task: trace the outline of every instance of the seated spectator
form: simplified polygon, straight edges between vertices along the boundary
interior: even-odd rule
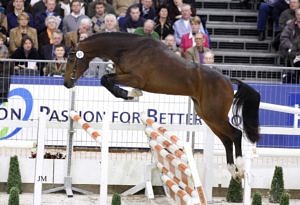
[[[205,51],[203,55],[203,63],[206,64],[214,64],[214,54],[210,49],[209,51]]]
[[[170,34],[168,35],[167,35],[163,42],[167,45],[168,48],[176,54],[180,56],[181,56],[181,52],[179,48],[176,45],[176,40],[174,35]]]
[[[296,9],[295,14],[296,19],[287,24],[283,30],[280,37],[280,42],[279,51],[281,55],[285,57],[289,56],[290,53],[293,47],[294,42],[300,37],[300,8]]]
[[[155,19],[155,26],[154,30],[159,34],[161,40],[166,39],[164,38],[170,34],[174,34],[174,29],[173,31],[172,23],[168,15],[168,13],[167,6],[163,5],[159,8],[158,9],[158,14],[156,18]]]
[[[258,40],[261,41],[265,40],[265,32],[267,21],[269,16],[271,16],[275,26],[275,32],[279,31],[279,17],[282,12],[289,7],[285,0],[269,0],[265,2],[262,2],[259,7],[258,14],[257,22]]]
[[[295,11],[298,7],[299,9],[299,4],[298,0],[290,0],[289,7],[289,9],[284,10],[281,14],[279,18],[279,29],[275,36],[275,37],[272,42],[272,47],[277,51],[278,51],[280,42],[280,36],[283,29],[288,23],[294,19],[295,15]]]
[[[139,3],[139,1],[137,0],[113,0],[112,4],[115,11],[117,15],[118,16],[120,17],[124,17],[126,14],[126,12],[129,7],[134,4]]]
[[[53,60],[55,58],[54,51],[56,45],[59,45],[63,43],[63,35],[62,31],[58,30],[56,30],[52,32],[52,38],[51,36],[52,42],[49,44],[43,45],[39,51],[41,58],[47,60]]]
[[[7,16],[3,13],[0,12],[0,33],[1,33],[7,37],[8,36],[7,27],[8,26],[7,23]]]
[[[85,33],[87,33],[89,37],[92,33],[92,23],[90,19],[88,18],[84,18],[83,20],[82,18],[79,24],[79,28],[75,31],[72,31],[65,34],[65,45],[67,49],[71,48],[73,46],[71,45],[75,45],[79,42],[80,34]]]
[[[60,14],[55,12],[56,4],[56,0],[45,0],[46,10],[44,11],[39,12],[36,14],[34,20],[36,30],[37,28],[38,33],[42,32],[46,30],[46,27],[45,22],[47,23],[46,19],[49,17],[55,17],[60,20],[57,20],[57,22],[59,22],[58,26],[56,26],[60,29],[62,29],[61,19]]]
[[[53,40],[52,37],[53,32],[57,30],[60,24],[61,20],[62,19],[55,17],[57,16],[48,16],[45,21],[46,26],[46,30],[42,31],[38,36],[39,51],[42,47],[43,46],[48,44],[52,44]]]
[[[0,33],[0,48],[2,51],[3,54],[4,52],[4,51],[8,52],[8,49],[6,45],[6,36],[4,34]]]
[[[105,62],[100,58],[96,57],[89,63],[89,65],[88,69],[84,72],[83,76],[87,78],[94,78],[101,79],[103,75],[108,73],[106,69],[108,64]]]
[[[167,5],[167,1],[169,0],[153,0],[153,5],[156,11],[157,10],[162,6],[165,5]]]
[[[289,65],[293,67],[300,67],[300,36],[297,36],[293,43],[292,48],[288,55]],[[299,70],[285,70],[283,74],[282,79],[283,83],[300,83],[300,74]]]
[[[81,5],[81,1],[79,0],[73,0],[70,4],[71,10],[71,14],[65,16],[63,20],[63,33],[65,33],[73,31],[77,31],[79,27],[79,25],[82,19],[86,18],[90,18],[89,17],[85,15],[80,13]]]
[[[63,17],[64,17],[71,14],[72,11],[71,4],[72,1],[70,0],[60,0],[59,3],[60,8],[61,7],[63,15],[64,13]],[[85,15],[86,11],[85,10],[85,6],[83,2],[81,0],[80,2],[80,12],[78,12],[82,15]]]
[[[10,30],[18,26],[19,24],[18,18],[21,13],[27,13],[28,17],[28,24],[30,27],[34,27],[34,20],[32,14],[29,13],[24,11],[24,0],[13,0],[13,4],[14,10],[11,12],[7,14],[8,34],[10,31]]]
[[[36,29],[31,27],[28,24],[30,16],[25,12],[23,12],[18,15],[18,20],[19,26],[11,30],[9,36],[10,36],[9,45],[9,49],[11,53],[15,52],[16,49],[21,46],[21,41],[23,36],[28,36],[32,39],[34,48],[38,49],[38,42],[37,33]]]
[[[32,0],[31,0],[31,4],[33,5],[31,9],[31,14],[33,14],[33,16],[37,16],[35,15],[42,12],[45,12],[49,6],[49,5],[47,7],[47,4],[49,4],[47,1],[48,0],[38,0],[36,3],[32,4]],[[65,16],[64,15],[64,13],[62,9],[58,3],[57,5],[55,0],[55,6],[53,3],[53,2],[50,3],[52,5],[51,8],[54,5],[54,10],[52,11],[52,8],[51,11],[55,14],[56,14],[60,16],[61,17]]]
[[[141,3],[139,3],[140,12],[142,17],[145,19],[150,19],[154,20],[155,16],[156,18],[156,13],[154,7],[152,6],[153,2],[152,0],[141,0]]]
[[[25,68],[29,69],[36,70],[38,69],[37,65],[35,61],[30,61],[31,60],[36,60],[40,59],[39,53],[38,53],[37,49],[33,46],[34,44],[33,40],[30,37],[26,35],[22,38],[21,42],[21,46],[16,49],[11,56],[12,59],[24,59],[29,60],[25,62],[16,62],[15,70],[25,69]]]
[[[113,14],[107,14],[104,19],[104,30],[103,28],[102,32],[117,32],[119,31],[119,27],[117,19],[115,15]]]
[[[15,4],[14,6],[15,2],[12,0],[2,0],[1,2],[7,5],[6,6],[5,8],[4,6],[6,14],[14,12],[15,8]],[[32,15],[31,10],[31,0],[23,0],[25,1],[21,4],[23,4],[23,9],[21,10],[27,13],[31,13]],[[5,1],[8,1],[6,4]]]
[[[189,48],[195,45],[194,39],[194,35],[199,32],[203,33],[204,35],[204,41],[203,43],[204,47],[210,48],[209,35],[207,30],[203,25],[201,22],[201,21],[200,17],[196,16],[190,19],[190,23],[192,30],[191,32],[183,35],[181,39],[181,42],[180,47],[183,53]]]
[[[1,84],[0,93],[0,104],[5,103],[3,102],[8,102],[8,96],[10,89],[10,76],[12,72],[11,65],[11,63],[9,62],[4,61],[0,61],[0,86]],[[6,46],[5,45],[1,45],[1,39],[0,42],[0,59],[7,59],[9,56],[8,50]],[[4,37],[3,36],[1,33],[0,36]]]
[[[88,15],[90,18],[96,15],[95,5],[100,2],[103,2],[105,6],[105,12],[109,14],[113,14],[116,15],[115,11],[112,5],[105,0],[95,0],[91,2],[88,7]]]
[[[170,19],[172,23],[173,23],[178,20],[181,19],[182,16],[181,11],[182,7],[184,3],[183,4],[183,0],[170,0],[168,6],[168,10]]]
[[[290,22],[295,18],[295,10],[299,8],[299,2],[296,0],[290,0],[289,7],[288,9],[284,10],[281,14],[279,18],[279,28],[281,32],[283,28]]]
[[[106,10],[106,4],[104,2],[98,1],[93,5],[95,5],[94,9],[95,11],[95,15],[91,18],[93,25],[93,32],[98,33],[104,30],[104,18],[106,14],[107,14],[105,8]]]
[[[66,68],[66,63],[61,62],[51,63],[53,62],[49,63],[48,63],[44,69],[44,75],[47,76],[63,76],[65,72]],[[65,58],[65,49],[64,45],[60,44],[54,46],[54,60],[60,61],[64,61],[68,60]]]
[[[124,17],[119,19],[120,30],[123,32],[132,33],[134,32],[136,28],[141,27],[143,27],[145,20],[144,18],[140,16],[140,12],[139,8],[137,4],[134,4],[128,8],[128,15],[127,15]]]
[[[141,35],[141,36],[150,37],[155,40],[159,40],[159,36],[154,30],[154,26],[155,24],[153,20],[149,19],[147,20],[146,20],[143,27],[139,27],[135,30],[134,34]]]
[[[204,63],[204,52],[209,51],[209,49],[203,46],[204,36],[202,33],[197,33],[195,36],[195,41],[196,45],[188,49],[187,50],[184,54],[184,58],[195,63],[202,64]]]
[[[174,32],[176,38],[176,42],[178,46],[181,44],[181,39],[184,34],[188,34],[192,32],[191,25],[190,26],[191,11],[191,6],[187,4],[182,4],[181,9],[181,18],[176,21],[173,26]]]

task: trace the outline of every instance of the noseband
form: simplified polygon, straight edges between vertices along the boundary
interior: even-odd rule
[[[77,64],[77,60],[79,59],[83,59],[84,55],[85,54],[81,51],[72,51],[74,52],[70,52],[71,56],[72,56],[72,60],[74,60],[74,64],[70,78],[74,83],[75,77],[76,79]],[[75,59],[74,57],[75,55]]]

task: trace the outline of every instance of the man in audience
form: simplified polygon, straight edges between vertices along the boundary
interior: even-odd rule
[[[141,0],[141,4],[140,2],[139,6],[141,14],[142,17],[146,19],[150,19],[154,20],[156,16],[155,10],[153,6],[152,8],[153,1],[151,0]]]
[[[40,0],[38,1],[32,6],[31,11],[32,15],[34,15],[34,16],[39,13],[41,12],[45,12],[47,9],[47,5],[46,7],[47,1],[48,0]],[[64,13],[60,6],[60,5],[55,3],[54,13],[55,13],[62,17],[64,16]]]
[[[39,12],[35,15],[34,21],[35,23],[35,27],[39,33],[43,31],[47,29],[46,28],[45,21],[48,16],[56,16],[57,18],[61,18],[59,13],[57,13],[55,12],[56,4],[56,0],[46,0],[45,5],[47,10]],[[62,29],[62,25],[60,22],[59,29]]]
[[[135,31],[134,33],[142,36],[149,37],[155,40],[159,40],[159,36],[157,32],[154,31],[155,22],[153,20],[149,19],[147,20],[146,20],[143,27],[138,27]]]
[[[295,43],[300,36],[300,8],[297,8],[295,12],[295,20],[292,21],[285,26],[281,34],[280,39],[280,43],[279,50],[281,55],[285,57],[291,56],[290,55],[290,54],[293,48],[293,44]]]
[[[176,45],[176,40],[174,35],[172,34],[168,34],[170,35],[167,35],[163,41],[171,51],[172,51],[176,54],[180,56],[181,56],[181,54],[180,50]]]
[[[89,37],[92,33],[92,23],[91,21],[88,17],[86,18],[81,19],[79,26],[79,27],[76,31],[72,31],[65,34],[65,45],[67,48],[67,49],[72,47],[72,46],[77,44],[79,42],[80,36],[81,34],[86,33]]]
[[[258,14],[257,22],[258,40],[261,41],[265,40],[265,32],[267,21],[269,16],[271,16],[275,26],[275,31],[276,33],[279,29],[279,17],[282,12],[289,7],[285,0],[267,0],[266,2],[262,2],[259,7]]]
[[[105,5],[105,9],[106,13],[113,14],[117,15],[116,14],[115,11],[112,5],[105,0],[96,0],[92,1],[90,4],[89,2],[88,10],[88,14],[87,14],[90,18],[96,15],[95,5],[99,2],[103,2]]]
[[[106,14],[106,5],[105,3],[100,1],[101,2],[96,2],[95,5],[94,9],[95,9],[96,13],[92,18],[93,26],[93,30],[96,34],[97,33],[101,32],[104,28],[104,18]]]
[[[68,15],[64,17],[63,22],[63,33],[65,33],[73,31],[77,31],[79,27],[79,25],[82,19],[86,18],[90,18],[89,17],[85,15],[80,13],[81,7],[81,1],[79,0],[73,0],[70,4],[71,10],[71,14]]]
[[[49,60],[53,60],[55,56],[54,53],[54,49],[56,45],[62,44],[63,40],[63,35],[62,31],[57,29],[58,30],[53,31],[52,34],[52,43],[42,46],[39,52],[42,59]]]
[[[272,42],[272,47],[277,51],[278,51],[280,43],[280,36],[283,29],[293,18],[294,20],[295,15],[295,11],[298,7],[299,9],[299,4],[298,0],[290,0],[289,7],[289,8],[282,12],[279,18],[279,30],[275,33],[275,37]]]
[[[133,33],[137,27],[143,27],[145,20],[144,18],[140,16],[140,12],[139,8],[137,4],[134,5],[130,6],[128,9],[129,15],[125,17],[122,18],[122,20],[120,19],[119,18],[120,30],[123,32]],[[120,20],[125,22],[123,22],[121,23]]]
[[[182,36],[185,34],[193,32],[190,24],[190,20],[192,12],[191,11],[191,6],[187,4],[182,4],[181,9],[181,18],[176,21],[175,22],[173,26],[174,32],[176,39],[177,46],[178,45],[180,45]]]
[[[184,58],[195,63],[202,64],[204,63],[204,53],[207,51],[209,51],[209,49],[203,46],[204,37],[202,33],[198,32],[200,33],[195,34],[195,41],[196,45],[188,49],[184,54]]]
[[[205,51],[204,54],[203,63],[206,64],[214,64],[214,54],[210,49],[209,51]]]

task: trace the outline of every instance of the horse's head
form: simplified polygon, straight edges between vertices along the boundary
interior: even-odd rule
[[[70,88],[74,87],[75,83],[77,80],[84,72],[88,67],[88,61],[84,51],[79,48],[79,46],[72,46],[68,55],[66,69],[64,76],[64,86],[68,88]]]

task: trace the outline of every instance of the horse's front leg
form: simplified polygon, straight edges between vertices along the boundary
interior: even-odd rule
[[[115,73],[111,74],[107,74],[102,76],[101,80],[101,84],[111,92],[114,96],[118,98],[122,98],[126,100],[129,100],[135,98],[131,96],[129,96],[128,91],[116,85],[116,80],[117,74],[113,74]]]

